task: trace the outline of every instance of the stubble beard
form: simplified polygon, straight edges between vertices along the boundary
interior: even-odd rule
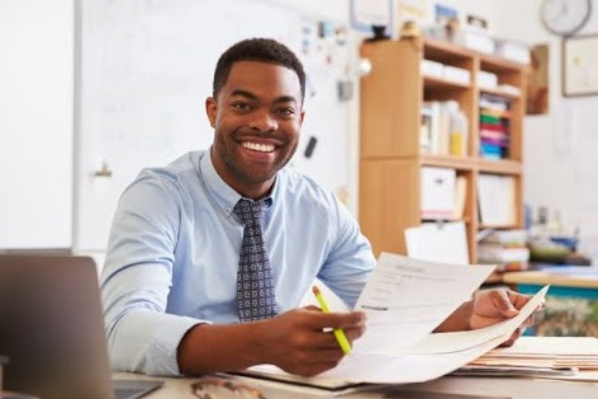
[[[298,141],[291,149],[292,144],[287,141],[280,147],[275,150],[278,152],[284,152],[288,147],[290,150],[286,159],[282,159],[277,156],[273,164],[263,165],[250,163],[245,167],[239,152],[236,146],[239,146],[234,134],[228,146],[222,136],[218,140],[219,145],[217,150],[228,171],[237,182],[245,186],[263,184],[274,178],[278,171],[286,166],[296,151],[298,145]]]

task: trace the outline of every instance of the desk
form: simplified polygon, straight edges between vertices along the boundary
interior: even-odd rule
[[[400,399],[399,392],[404,391],[414,391],[430,393],[437,393],[471,395],[467,398],[476,399],[476,395],[483,397],[503,397],[513,399],[559,399],[563,398],[588,399],[598,397],[598,382],[569,382],[546,380],[537,380],[517,378],[445,377],[440,379],[420,384],[414,384],[392,387],[392,389],[355,393],[341,396],[350,399],[372,399],[391,398]],[[298,388],[289,385],[241,377],[235,377],[242,383],[260,389],[267,399],[302,399],[318,397],[333,397],[328,393],[301,392]],[[143,399],[198,399],[191,393],[190,384],[195,380],[191,378],[167,379],[163,387]],[[149,379],[149,377],[126,373],[116,373],[115,378]],[[217,399],[233,398],[234,396],[219,397]],[[425,395],[431,399],[436,399],[432,396]]]
[[[526,294],[534,294],[544,285],[550,284],[551,287],[547,294],[545,316],[535,328],[537,335],[556,336],[571,335],[598,336],[598,268],[586,267],[564,266],[566,267],[551,267],[538,271],[505,273],[503,278],[505,283],[514,284],[519,292]]]
[[[569,266],[565,267],[553,267],[538,271],[522,272],[513,272],[505,273],[502,280],[507,284],[515,284],[519,292],[527,294],[535,293],[544,285],[550,284],[551,287],[548,294],[554,296],[572,297],[590,299],[598,299],[598,268],[588,267],[576,267]]]

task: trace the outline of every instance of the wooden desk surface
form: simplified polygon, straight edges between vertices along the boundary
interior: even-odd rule
[[[525,399],[561,399],[565,397],[574,398],[595,398],[598,392],[598,381],[584,381],[576,382],[566,381],[518,378],[444,377],[439,379],[424,383],[393,386],[371,391],[363,391],[341,396],[347,399],[370,399],[399,398],[401,392],[410,392],[443,393],[459,395],[466,395],[477,398],[490,397],[494,398]],[[304,399],[318,397],[334,397],[332,393],[310,391],[298,386],[242,377],[237,377],[241,383],[259,389],[267,399]],[[197,379],[189,378],[168,378],[162,388],[148,395],[143,399],[198,399],[191,392],[190,384]],[[122,373],[115,373],[114,378],[145,379],[152,378],[136,374]],[[233,395],[221,395],[220,391],[216,399],[238,398]]]
[[[508,284],[519,284],[540,285],[544,285],[548,284],[556,286],[569,287],[598,289],[598,270],[590,269],[583,273],[571,274],[567,274],[563,272],[532,271],[528,272],[511,272],[503,274],[503,281]]]

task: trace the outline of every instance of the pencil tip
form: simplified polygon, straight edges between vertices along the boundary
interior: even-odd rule
[[[319,294],[319,292],[320,292],[318,287],[315,284],[313,287],[312,285],[312,290],[314,294]]]

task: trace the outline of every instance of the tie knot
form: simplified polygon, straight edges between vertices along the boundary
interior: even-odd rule
[[[259,225],[261,220],[262,213],[264,212],[267,207],[267,203],[266,200],[256,201],[245,199],[240,199],[237,203],[234,208],[234,213],[239,216],[241,220],[243,225]]]

